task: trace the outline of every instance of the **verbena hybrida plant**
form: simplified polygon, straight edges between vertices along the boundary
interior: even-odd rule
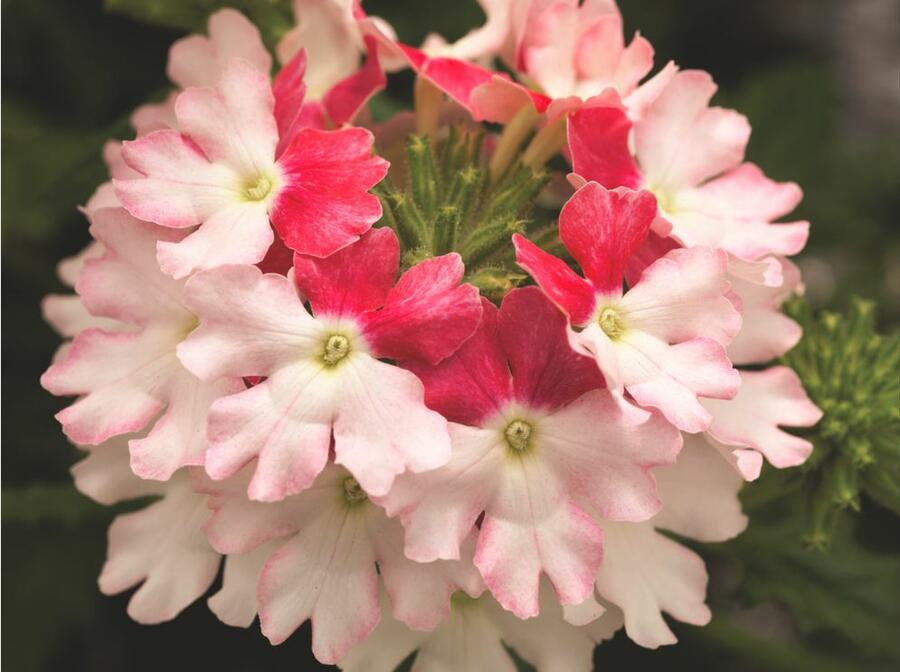
[[[76,295],[47,297],[45,316],[68,339],[41,381],[51,393],[78,398],[57,416],[69,438],[89,453],[73,470],[79,490],[103,503],[157,494],[158,502],[115,519],[99,586],[110,595],[138,586],[128,613],[142,624],[169,620],[209,590],[225,557],[222,584],[208,604],[225,624],[248,627],[258,615],[263,633],[276,645],[311,619],[315,657],[349,670],[390,670],[417,649],[415,669],[514,669],[508,648],[540,669],[590,670],[594,645],[621,629],[642,647],[675,642],[662,614],[700,626],[709,620],[704,562],[661,531],[707,542],[729,540],[747,525],[737,495],[743,483],[758,478],[764,458],[777,469],[802,464],[813,446],[781,427],[810,427],[821,417],[790,367],[765,366],[798,343],[801,328],[779,310],[801,281],[789,259],[806,244],[807,222],[778,223],[801,199],[797,185],[774,182],[743,158],[751,127],[741,114],[708,105],[716,87],[708,74],[667,64],[653,75],[653,49],[643,36],[625,44],[621,16],[612,0],[484,1],[488,22],[452,45],[434,36],[420,49],[401,43],[384,22],[345,2],[296,0],[297,27],[281,39],[276,70],[255,26],[233,9],[212,15],[208,33],[180,39],[171,49],[168,72],[177,90],[162,103],[142,107],[132,116],[137,138],[105,147],[111,176],[84,208],[95,242],[59,270]],[[366,106],[394,71],[415,71],[414,109],[376,122]]]

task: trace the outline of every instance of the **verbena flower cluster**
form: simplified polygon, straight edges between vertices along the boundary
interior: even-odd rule
[[[297,26],[279,42],[275,66],[254,25],[232,9],[211,16],[207,35],[192,35],[173,44],[167,70],[176,90],[162,103],[140,107],[132,117],[137,139],[106,144],[110,177],[84,207],[94,242],[81,254],[60,264],[60,276],[76,293],[46,298],[45,317],[67,340],[41,381],[50,393],[77,398],[56,416],[69,439],[88,453],[72,470],[78,489],[103,504],[152,495],[158,499],[113,521],[99,588],[109,595],[135,588],[127,612],[140,623],[166,622],[217,584],[208,606],[224,623],[247,628],[258,616],[263,634],[278,645],[309,619],[315,657],[348,670],[391,670],[416,649],[415,670],[514,670],[509,648],[541,670],[591,670],[594,645],[622,628],[641,647],[676,642],[662,614],[696,626],[708,622],[705,563],[666,533],[706,542],[726,540],[745,528],[737,491],[759,475],[764,458],[778,469],[803,463],[812,445],[780,428],[811,426],[821,417],[790,368],[764,365],[796,345],[801,333],[779,306],[801,287],[798,269],[787,259],[806,244],[807,222],[778,223],[802,198],[796,184],[774,182],[743,158],[751,129],[742,114],[709,105],[716,87],[708,73],[666,65],[653,74],[653,48],[638,34],[626,45],[621,15],[612,0],[482,0],[488,22],[452,45],[434,35],[419,49],[400,43],[389,26],[349,0],[294,0]],[[415,109],[376,119],[368,102],[400,70],[413,70]]]

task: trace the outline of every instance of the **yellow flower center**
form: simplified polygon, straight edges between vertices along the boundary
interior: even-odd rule
[[[533,433],[533,427],[527,422],[520,420],[515,420],[506,427],[504,433],[504,437],[509,448],[517,453],[521,453],[529,449],[530,439]]]
[[[334,334],[329,337],[325,343],[321,358],[326,365],[331,367],[335,366],[350,354],[351,346],[349,338],[341,334]]]
[[[351,506],[358,504],[368,499],[367,495],[356,479],[352,477],[348,477],[343,482],[344,497],[347,504]]]
[[[623,319],[619,312],[615,309],[607,306],[600,311],[597,319],[599,325],[605,334],[612,340],[618,339],[625,331],[626,327]]]
[[[267,175],[262,175],[247,182],[244,187],[244,197],[250,201],[261,201],[266,198],[272,190],[273,184],[272,180]]]

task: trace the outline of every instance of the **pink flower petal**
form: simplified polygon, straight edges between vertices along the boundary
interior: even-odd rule
[[[185,304],[200,318],[200,325],[178,347],[178,355],[184,366],[202,379],[210,381],[224,376],[236,378],[254,375],[268,375],[282,365],[306,354],[311,355],[318,342],[322,328],[306,311],[292,284],[286,277],[263,273],[254,266],[226,266],[196,274],[185,286]]]
[[[787,259],[780,259],[783,279],[780,286],[775,287],[767,286],[738,277],[732,274],[730,278],[732,288],[741,299],[743,318],[742,328],[728,347],[728,354],[735,364],[756,364],[770,361],[784,354],[798,343],[802,335],[802,330],[798,324],[781,312],[781,304],[799,288],[801,281],[799,269]]]
[[[637,190],[643,183],[643,178],[629,148],[628,139],[632,126],[624,111],[613,107],[592,107],[582,109],[568,117],[568,146],[572,157],[573,171],[588,181],[596,182],[608,188],[623,186]]]
[[[219,555],[210,548],[199,527],[207,515],[204,497],[192,493],[187,475],[172,481],[163,499],[137,512],[118,516],[110,527],[108,556],[99,578],[100,589],[104,594],[113,595],[142,584],[129,601],[128,615],[139,623],[154,624],[170,620],[205,592],[215,579],[220,563]]]
[[[512,396],[512,383],[505,355],[500,346],[497,330],[498,309],[486,299],[482,299],[482,318],[477,330],[461,347],[456,353],[434,366],[414,361],[405,362],[404,366],[414,372],[425,384],[425,400],[428,407],[434,409],[453,422],[475,425],[497,413]]]
[[[63,360],[51,366],[41,378],[41,385],[55,395],[82,395],[80,399],[56,415],[64,431],[72,441],[81,444],[100,444],[113,436],[140,430],[155,417],[164,406],[170,380],[180,367],[174,355],[174,345],[167,337],[154,331],[134,333],[109,333],[90,328],[77,337]]]
[[[527,106],[531,106],[540,114],[546,112],[551,102],[550,98],[508,78],[505,73],[495,73],[491,79],[473,88],[469,97],[472,116],[478,120],[484,120],[497,123],[509,123],[517,113]]]
[[[630,257],[625,268],[625,275],[626,283],[632,287],[638,283],[645,269],[672,250],[681,247],[678,242],[669,237],[664,237],[651,230],[643,244]]]
[[[129,213],[140,219],[175,228],[185,228],[198,225],[232,199],[235,179],[230,173],[211,163],[195,143],[173,130],[160,130],[123,144],[123,155],[128,165],[145,176],[138,179],[113,179],[117,196]]]
[[[129,326],[117,320],[92,316],[84,305],[82,299],[76,295],[64,295],[52,294],[44,297],[41,303],[41,310],[43,318],[58,334],[66,338],[74,338],[79,333],[89,328],[96,328],[106,331],[129,331]]]
[[[377,360],[365,354],[350,358],[337,374],[340,378],[340,391],[334,395],[334,418],[335,462],[345,466],[359,482],[365,491],[375,497],[388,493],[396,475],[406,470],[417,472],[427,471],[445,465],[450,458],[450,442],[445,418],[424,406],[424,391],[422,383],[410,372]],[[305,404],[309,405],[313,402],[307,397]]]
[[[351,123],[370,98],[386,86],[386,77],[379,61],[377,43],[373,37],[367,36],[365,40],[367,54],[365,62],[361,68],[336,84],[325,94],[323,101],[329,117],[334,125],[339,127],[347,123]]]
[[[659,511],[661,503],[656,493],[655,482],[649,471],[650,467],[673,463],[682,445],[681,437],[675,429],[656,414],[640,425],[632,425],[606,390],[596,390],[585,395],[539,422],[540,447],[566,484],[569,492],[587,499],[604,519],[622,521],[645,521]],[[597,426],[603,426],[603,432],[596,432]]]
[[[729,401],[707,400],[703,403],[713,415],[713,421],[708,431],[711,437],[721,443],[732,446],[745,446],[761,452],[772,465],[778,468],[792,467],[801,464],[807,459],[813,448],[810,442],[782,430],[779,426],[798,427],[809,427],[815,425],[823,414],[808,398],[797,375],[789,367],[777,366],[761,371],[745,371],[741,373],[742,384],[736,397]]]
[[[741,316],[726,296],[729,287],[726,279],[727,257],[720,251],[707,248],[674,249],[644,270],[638,283],[628,291],[620,302],[629,326],[668,342],[675,343],[699,337],[711,338],[724,346],[728,344],[741,327]]]
[[[377,198],[367,192],[386,175],[389,163],[383,159],[371,156],[373,137],[367,130],[354,128],[335,131],[301,130],[279,159],[278,164],[283,174],[284,184],[274,202],[270,212],[273,224],[288,247],[302,254],[325,257],[353,242],[381,217],[381,205]]]
[[[559,217],[560,239],[582,268],[585,275],[599,292],[609,295],[621,294],[625,265],[628,259],[641,245],[646,237],[657,210],[656,200],[648,191],[636,192],[623,188],[617,188],[611,191],[596,183],[590,182],[575,193],[562,209]]]
[[[377,356],[400,360],[419,359],[435,365],[452,354],[474,333],[481,315],[481,304],[477,288],[469,284],[459,284],[465,271],[460,255],[454,253],[421,261],[404,273],[388,294],[382,310],[364,315],[361,320],[364,335]]]
[[[502,606],[520,618],[531,618],[539,613],[538,594],[540,574],[546,573],[562,604],[579,604],[593,592],[592,579],[602,560],[602,533],[593,519],[569,499],[562,484],[554,481],[543,466],[531,460],[507,462],[502,480],[482,524],[474,561],[492,594]]]
[[[260,384],[237,394],[219,399],[210,407],[208,425],[209,448],[206,460],[206,472],[215,479],[220,480],[231,477],[253,459],[258,459],[248,490],[248,496],[256,501],[275,502],[307,489],[326,464],[331,438],[335,386],[330,377],[321,375],[321,368],[314,363],[300,362],[280,369]]]
[[[313,622],[313,653],[319,661],[327,664],[335,663],[345,655],[353,645],[365,639],[378,623],[380,617],[378,583],[374,552],[369,541],[365,515],[356,515],[339,500],[337,493],[331,492],[332,503],[322,498],[319,514],[308,520],[297,534],[270,557],[264,566],[258,588],[260,622],[264,634],[274,645],[283,642],[308,618]]]
[[[160,103],[149,103],[137,107],[130,117],[129,122],[136,132],[136,137],[140,138],[155,131],[169,129],[178,129],[178,122],[175,112],[175,102],[179,94],[179,91],[173,91]]]
[[[704,542],[719,542],[728,540],[743,532],[747,525],[748,519],[742,512],[738,495],[744,480],[730,468],[702,437],[685,434],[683,447],[675,465],[660,467],[654,470],[661,498],[664,504],[662,509],[652,520],[654,526],[672,531],[682,536]]]
[[[296,254],[294,260],[294,279],[301,293],[310,302],[313,312],[317,317],[328,316],[356,316],[384,305],[395,279],[400,261],[400,248],[395,234],[388,228],[371,229],[356,242],[327,257],[321,258]]]
[[[662,616],[663,610],[679,621],[695,625],[706,625],[712,616],[704,601],[708,576],[702,559],[686,548],[655,531],[651,522],[634,524],[608,523],[603,526],[606,537],[604,562],[597,575],[597,590],[605,597],[621,608],[625,617],[625,628],[629,638],[641,646],[654,648],[677,641]]]
[[[304,127],[302,120],[302,113],[306,91],[306,86],[303,80],[305,74],[307,62],[307,55],[305,49],[300,49],[296,55],[282,67],[274,79],[272,86],[274,98],[274,114],[278,130],[279,139],[276,151],[276,157],[280,157],[284,150],[289,146],[300,129]]]
[[[214,268],[227,263],[256,263],[264,258],[274,238],[264,203],[244,203],[225,207],[208,218],[200,228],[178,242],[161,241],[158,245],[158,261],[163,272],[177,279],[186,277],[198,270]]]
[[[176,101],[176,112],[180,130],[199,146],[211,163],[227,165],[240,177],[249,177],[264,174],[272,165],[278,140],[278,129],[274,115],[275,102],[267,72],[260,72],[247,62],[239,59],[229,61],[215,88],[191,88],[182,93]]]
[[[222,9],[211,15],[209,21],[209,38],[198,35],[192,35],[175,42],[170,49],[167,73],[170,79],[182,88],[202,86],[215,86],[227,63],[233,58],[240,58],[246,61],[261,73],[268,74],[272,64],[269,54],[262,42],[259,31],[243,14],[232,9]]]
[[[162,274],[156,260],[157,241],[177,242],[184,238],[184,233],[163,228],[135,219],[121,208],[97,210],[91,217],[91,233],[107,252],[101,257],[87,261],[77,279],[76,288],[90,314],[138,325],[172,324],[176,329],[191,322],[192,316],[183,304],[181,283]]]
[[[255,470],[256,463],[252,462],[236,475],[223,481],[214,481],[198,470],[192,472],[195,492],[208,495],[208,506],[212,512],[202,528],[212,547],[222,554],[235,555],[247,554],[272,541],[295,533],[303,522],[317,512],[314,507],[320,501],[315,497],[293,496],[276,503],[265,503],[247,499],[246,490]],[[319,482],[310,489],[333,487]]]
[[[258,580],[265,562],[281,545],[281,541],[274,541],[263,545],[248,553],[240,555],[229,555],[225,560],[221,589],[207,600],[208,607],[223,623],[236,627],[248,628],[256,618],[258,610],[257,593]]]
[[[708,103],[717,88],[708,73],[689,70],[677,73],[647,111],[645,117],[635,126],[636,153],[648,184],[670,190],[694,186],[709,178],[731,169],[741,162],[750,133],[750,127],[745,117],[730,110],[708,107]]]
[[[427,563],[422,563],[411,560],[404,555],[403,546],[404,530],[397,520],[386,518],[383,512],[374,508],[369,515],[369,529],[371,542],[375,550],[380,574],[392,606],[393,616],[415,630],[431,631],[451,615],[451,595],[460,589],[468,593],[477,594],[484,590],[480,575],[472,563],[474,540],[470,537],[461,560],[455,561],[440,560]]]
[[[593,360],[572,350],[568,342],[565,316],[535,287],[515,289],[504,297],[499,316],[499,337],[511,367],[516,398],[531,408],[557,409],[576,399],[587,391],[600,387],[602,382]]]
[[[77,490],[97,502],[108,506],[124,501],[152,495],[161,495],[168,489],[168,484],[145,480],[135,476],[130,467],[128,445],[129,435],[114,437],[103,443],[90,449],[88,456],[71,467],[70,471]]]
[[[143,479],[167,480],[181,467],[203,465],[208,445],[206,434],[207,413],[211,404],[218,398],[245,389],[240,379],[223,379],[214,383],[203,383],[188,371],[183,369],[173,378],[168,396],[168,407],[146,437],[130,441],[131,467],[135,474]]]
[[[592,318],[596,302],[595,293],[590,283],[578,275],[562,260],[544,251],[519,234],[515,234],[512,238],[516,251],[516,262],[530,274],[548,297],[567,314],[571,323],[578,325],[586,324]]]
[[[354,11],[355,3],[323,2],[319,0],[294,0],[292,4],[296,25],[281,38],[276,49],[279,60],[283,63],[289,63],[303,47],[307,52],[308,61],[306,81],[311,97],[318,98],[338,82],[350,75],[358,68],[360,50],[363,46]]]
[[[707,430],[711,421],[710,413],[699,403],[698,396],[729,399],[735,395],[740,383],[739,375],[732,367],[721,345],[709,338],[697,338],[674,345],[668,345],[652,336],[635,331],[628,334],[615,344],[620,361],[625,388],[641,406],[656,408],[673,424],[683,431],[694,433]]]
[[[434,471],[416,475],[408,474],[398,477],[389,493],[378,500],[390,516],[399,515],[405,530],[405,553],[409,558],[418,562],[432,562],[438,559],[460,559],[460,544],[474,528],[477,518],[488,505],[504,466],[504,449],[500,445],[497,431],[493,429],[482,429],[451,423],[449,427],[453,448],[450,460],[446,465]]]

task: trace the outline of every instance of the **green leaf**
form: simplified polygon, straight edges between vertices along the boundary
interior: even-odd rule
[[[745,491],[744,505],[751,518],[747,531],[727,544],[703,546],[704,555],[723,562],[741,577],[736,596],[744,605],[775,603],[787,611],[800,636],[797,645],[809,647],[813,641],[821,653],[867,663],[865,669],[877,669],[889,661],[900,666],[900,639],[896,635],[896,625],[900,619],[900,556],[893,552],[885,552],[860,542],[862,517],[843,517],[836,520],[827,551],[810,550],[801,540],[806,528],[806,500],[802,482],[794,473],[771,470]],[[889,516],[879,533],[888,538],[897,538],[897,520]],[[727,611],[714,605],[713,612],[723,617]]]

